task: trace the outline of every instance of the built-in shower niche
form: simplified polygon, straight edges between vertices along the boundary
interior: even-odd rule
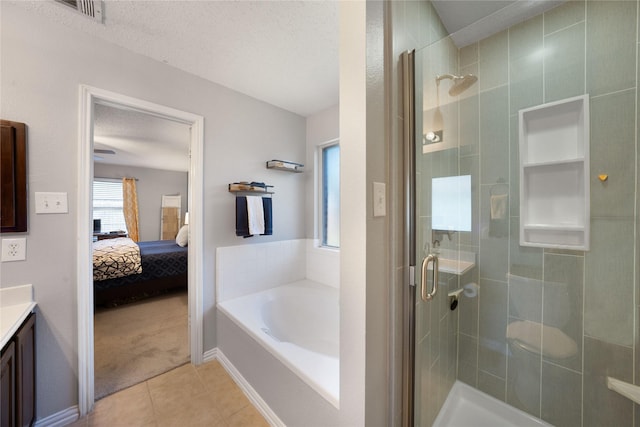
[[[577,97],[520,110],[519,118],[520,184],[520,245],[527,246],[588,250],[589,246],[589,203],[590,199],[589,182],[589,120],[588,95]]]

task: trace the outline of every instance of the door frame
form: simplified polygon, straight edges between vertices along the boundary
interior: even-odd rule
[[[188,298],[189,336],[191,363],[201,364],[203,359],[203,170],[204,118],[198,115],[86,85],[80,85],[78,156],[77,162],[78,180],[77,223],[77,263],[78,349],[78,406],[81,417],[91,410],[94,403],[94,324],[92,257],[92,218],[93,138],[94,105],[99,104],[150,114],[157,117],[186,124],[191,127],[188,208],[190,215],[188,255]]]

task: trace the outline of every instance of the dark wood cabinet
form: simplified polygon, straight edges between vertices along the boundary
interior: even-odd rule
[[[35,314],[31,313],[24,322],[9,342],[2,350],[2,362],[0,400],[0,427],[18,427],[33,426],[35,419]]]
[[[16,360],[15,355],[15,344],[11,340],[2,351],[1,356],[0,385],[0,427],[14,427],[16,422],[15,413],[16,406],[15,403],[15,387],[16,383],[15,379],[16,373],[15,365]]]
[[[16,334],[15,340],[16,346],[16,418],[17,422],[16,425],[21,427],[33,425],[35,418],[35,314],[31,313]]]
[[[27,174],[26,125],[22,123],[4,120],[0,120],[0,232],[4,233],[9,232],[13,233],[27,231]]]

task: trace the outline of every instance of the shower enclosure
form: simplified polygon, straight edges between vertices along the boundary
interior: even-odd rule
[[[405,355],[405,376],[413,378],[405,393],[406,425],[431,426],[456,379],[557,426],[640,426],[640,405],[609,388],[610,378],[640,385],[640,289],[638,117],[639,45],[638,24],[640,17],[638,1],[571,1],[467,46],[458,46],[448,36],[402,57],[406,81],[414,81],[414,92],[405,92],[405,105],[413,108],[414,124],[404,128],[412,147],[405,155],[407,195],[414,195],[407,218],[412,239],[409,261],[412,273],[405,309],[413,314],[405,329],[414,351]],[[532,203],[541,218],[558,218],[558,224],[540,224],[530,218]],[[546,238],[532,242],[522,235],[541,228]],[[534,126],[527,111],[539,111],[545,121]],[[543,157],[560,151],[559,157],[534,161],[530,149]],[[424,26],[436,25],[437,15],[432,12]]]

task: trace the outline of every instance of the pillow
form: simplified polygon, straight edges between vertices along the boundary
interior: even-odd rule
[[[187,246],[188,242],[188,225],[183,225],[179,231],[176,237],[176,242],[179,246],[183,247]]]

